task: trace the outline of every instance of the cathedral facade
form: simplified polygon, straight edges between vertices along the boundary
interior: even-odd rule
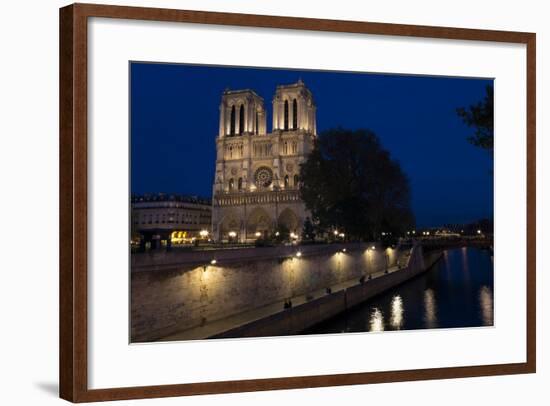
[[[248,242],[273,235],[281,226],[299,238],[305,219],[308,214],[299,194],[299,175],[300,165],[311,151],[316,135],[316,107],[310,91],[300,79],[294,84],[277,86],[273,101],[272,131],[268,134],[266,122],[267,117],[263,98],[250,89],[240,90],[227,90],[223,93],[220,108],[220,119],[219,132],[216,142],[217,155],[212,204],[212,234],[215,240]]]

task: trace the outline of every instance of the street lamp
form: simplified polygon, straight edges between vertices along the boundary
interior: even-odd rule
[[[208,236],[209,232],[206,230],[204,229],[199,232],[200,237],[204,239],[205,238]]]
[[[296,257],[298,257],[298,258],[302,256],[302,253],[299,251],[296,252]]]
[[[216,259],[212,259],[210,262],[211,265],[215,265],[217,262],[217,260]]]
[[[258,231],[259,232],[255,232],[255,237],[259,238],[261,235],[262,234]]]

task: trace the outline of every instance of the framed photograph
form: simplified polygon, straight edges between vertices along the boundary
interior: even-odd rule
[[[60,9],[60,397],[75,402],[97,401],[527,373],[536,371],[535,280],[535,33],[527,33],[84,4],[75,4]]]

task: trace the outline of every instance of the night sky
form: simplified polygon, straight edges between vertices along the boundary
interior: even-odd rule
[[[413,210],[419,227],[468,222],[493,217],[493,195],[492,160],[489,153],[471,145],[465,139],[474,131],[465,126],[456,114],[455,108],[475,104],[483,98],[486,85],[493,81],[483,79],[432,77],[229,67],[164,64],[131,63],[131,188],[133,194],[165,192],[210,197],[215,169],[215,139],[218,135],[220,94],[226,89],[251,88],[264,98],[267,115],[268,132],[271,132],[272,100],[277,84],[295,83],[300,77],[312,92],[317,108],[317,124],[318,132],[338,126],[351,129],[366,128],[375,132],[384,146],[401,165],[410,180]]]

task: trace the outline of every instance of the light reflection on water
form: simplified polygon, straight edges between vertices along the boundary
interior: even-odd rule
[[[493,325],[493,299],[492,290],[487,286],[482,286],[479,293],[479,297],[481,312],[482,319],[484,325],[488,326]]]
[[[391,316],[390,323],[393,328],[397,330],[401,329],[403,322],[404,315],[403,301],[401,296],[397,295],[393,297],[391,305]]]
[[[437,314],[436,303],[433,289],[426,289],[424,292],[424,319],[426,324],[426,328],[437,328]]]
[[[304,333],[309,334],[344,332],[379,331],[436,328],[468,327],[489,326],[493,325],[493,264],[487,251],[471,248],[464,248],[446,251],[440,261],[429,271],[351,310],[317,326]]]
[[[371,314],[370,323],[369,322],[370,327],[369,331],[377,332],[378,331],[384,331],[384,318],[382,312],[377,308],[375,308]]]

